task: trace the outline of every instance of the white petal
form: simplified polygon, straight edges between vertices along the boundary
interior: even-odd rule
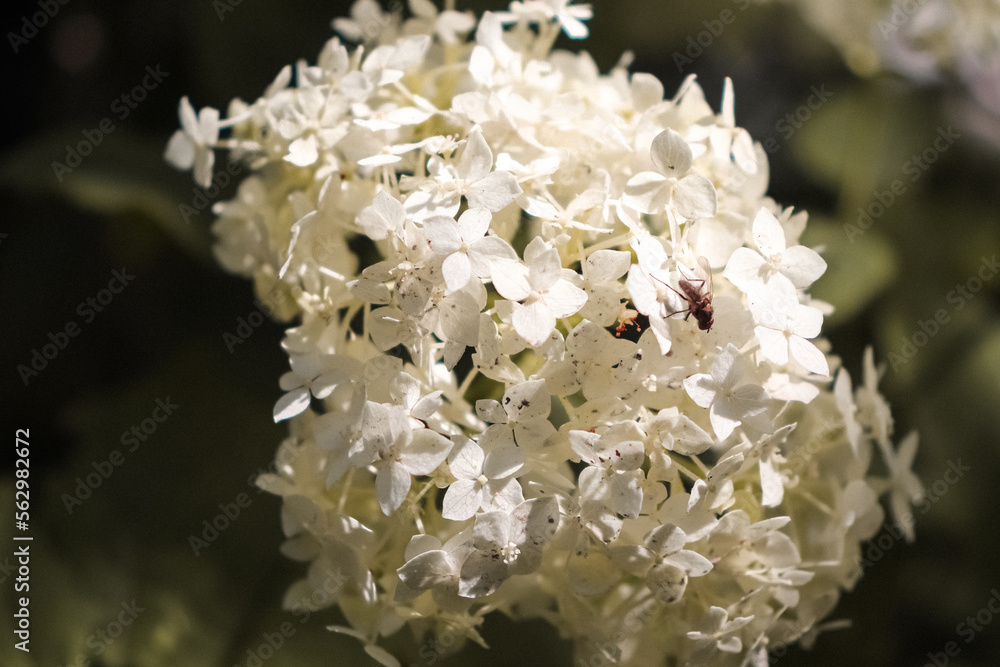
[[[446,459],[452,447],[452,442],[440,434],[430,429],[418,429],[413,435],[412,442],[399,454],[399,462],[411,473],[415,475],[429,475]]]
[[[685,570],[689,576],[696,577],[703,576],[713,569],[713,565],[709,560],[697,552],[689,550],[682,550],[670,555],[667,561]]]
[[[410,559],[401,567],[396,569],[401,581],[409,587],[419,590],[423,590],[450,582],[457,575],[446,551],[436,549],[421,553]]]
[[[566,280],[560,280],[551,287],[545,291],[542,300],[556,318],[568,317],[579,311],[587,301],[587,292],[573,285]]]
[[[810,371],[819,375],[825,376],[829,376],[829,367],[825,355],[813,344],[809,341],[799,336],[792,336],[789,340],[789,350],[791,355],[797,362]]]
[[[684,415],[679,415],[671,431],[673,436],[672,451],[688,456],[701,454],[714,444],[712,437],[700,427]]]
[[[762,495],[761,504],[765,507],[776,507],[782,502],[784,490],[782,480],[780,476],[769,459],[762,459],[759,466]]]
[[[523,192],[515,177],[508,172],[495,171],[471,184],[467,196],[470,208],[481,207],[493,212],[499,211],[509,204]]]
[[[458,592],[460,596],[468,598],[475,598],[493,594],[508,576],[508,566],[500,559],[494,559],[490,553],[474,553],[468,557],[462,566]],[[479,521],[477,517],[477,526]]]
[[[434,216],[424,220],[424,234],[431,249],[435,254],[449,255],[458,251],[462,244],[462,238],[458,224],[451,218],[440,216]]]
[[[755,175],[758,169],[756,152],[754,146],[753,140],[748,132],[741,128],[736,128],[735,134],[732,144],[732,157],[737,166],[746,174]]]
[[[631,252],[602,249],[593,253],[587,258],[583,273],[591,283],[601,283],[619,279],[628,271],[631,264]]]
[[[364,649],[365,653],[377,662],[384,667],[400,667],[402,663],[396,658],[384,648],[377,645],[365,642]]]
[[[361,211],[357,218],[357,223],[364,233],[374,240],[380,240],[386,238],[389,232],[402,228],[406,216],[402,204],[383,189],[375,197],[370,206]]]
[[[503,408],[499,402],[491,399],[481,399],[476,402],[475,408],[477,416],[484,421],[491,424],[503,424],[507,422],[507,415]]]
[[[198,118],[196,113],[187,96],[185,96],[180,99],[178,115],[184,132],[193,138],[200,139],[199,132]]]
[[[546,305],[538,300],[527,305],[515,304],[512,321],[515,331],[531,345],[536,347],[542,344],[556,327],[556,317]]]
[[[469,181],[476,181],[487,175],[493,167],[493,154],[482,135],[482,128],[477,125],[470,131],[456,169],[460,177]]]
[[[551,397],[548,391],[545,380],[530,380],[509,387],[505,393],[502,405],[509,418],[513,421],[525,421],[539,419],[544,420],[549,415],[551,407]]]
[[[804,338],[813,338],[819,335],[822,327],[823,313],[818,309],[813,307],[800,305],[792,311],[790,321],[791,327],[794,333]]]
[[[493,264],[499,260],[517,261],[517,255],[508,242],[496,236],[486,236],[470,243],[468,255],[473,273],[478,277],[489,279],[493,273]]]
[[[535,237],[526,247],[524,251],[524,260],[529,269],[528,279],[533,291],[545,290],[553,286],[562,276],[561,258],[557,250],[549,245],[540,237]]]
[[[684,379],[683,384],[685,389],[693,401],[699,406],[703,408],[707,408],[714,402],[717,392],[717,386],[713,380],[711,375],[705,374],[696,374]]]
[[[477,515],[473,531],[474,545],[477,550],[487,551],[499,546],[506,545],[511,538],[511,515],[504,512],[495,511],[485,512]]]
[[[443,500],[442,516],[446,519],[458,521],[464,521],[474,516],[481,506],[483,495],[482,488],[478,482],[470,479],[458,479],[450,485]]]
[[[181,130],[176,130],[171,137],[168,143],[164,156],[166,160],[179,169],[190,169],[195,161],[196,148],[194,144],[185,132]]]
[[[318,158],[318,150],[317,146],[316,135],[312,134],[303,138],[301,137],[292,142],[289,146],[285,160],[296,166],[305,167],[314,164]]]
[[[687,536],[684,531],[675,525],[669,523],[657,527],[650,531],[643,539],[644,544],[653,552],[660,557],[681,550],[688,540]]]
[[[513,301],[520,301],[526,298],[531,292],[531,286],[528,281],[528,268],[518,261],[503,259],[496,259],[491,266],[492,282],[497,292],[506,299]]]
[[[308,390],[300,387],[289,392],[280,397],[276,403],[273,412],[273,418],[276,423],[283,420],[293,417],[301,413],[307,409],[310,403],[310,394]]]
[[[763,256],[768,257],[774,254],[784,252],[786,244],[783,228],[774,216],[765,208],[760,208],[753,221],[752,226],[754,241]]]
[[[319,399],[323,399],[328,396],[346,379],[342,372],[337,371],[322,374],[311,382],[311,388],[312,394]]]
[[[462,213],[458,220],[458,226],[461,232],[461,237],[467,242],[471,242],[481,238],[488,232],[492,217],[489,211],[484,208],[471,208]]]
[[[569,442],[573,451],[585,462],[589,464],[597,464],[597,457],[595,447],[601,435],[594,432],[578,430],[571,430],[569,433]]]
[[[385,515],[389,516],[403,503],[411,485],[411,476],[403,466],[393,461],[381,467],[376,478],[376,493],[379,505]]]
[[[764,356],[770,361],[779,366],[784,365],[788,362],[789,340],[785,335],[783,331],[778,331],[764,327],[755,327],[755,333],[760,343],[760,349]]]
[[[670,177],[680,178],[690,170],[693,158],[691,149],[682,136],[672,129],[666,129],[654,138],[651,145],[651,159],[658,170],[663,174]]]
[[[789,278],[795,287],[801,289],[807,288],[826,271],[827,265],[820,255],[813,250],[803,246],[794,246],[783,251],[779,271]]]
[[[671,205],[672,209],[685,218],[693,220],[715,216],[717,208],[717,195],[714,185],[706,178],[698,174],[690,174],[682,179],[675,185],[672,195]]]
[[[667,604],[675,602],[682,597],[688,582],[688,576],[686,571],[668,562],[657,564],[646,576],[647,585],[656,599]]]
[[[765,265],[765,260],[759,253],[748,248],[742,247],[736,249],[732,254],[722,275],[742,291],[747,292],[752,284],[762,283],[761,268]]]
[[[484,453],[477,443],[468,439],[464,444],[454,450],[450,455],[448,461],[451,472],[455,477],[461,479],[474,480],[481,474],[484,458]]]
[[[197,150],[195,154],[195,160],[193,174],[195,182],[204,188],[208,188],[212,185],[213,173],[212,173],[215,157],[214,151],[202,147]]]
[[[524,452],[516,446],[504,446],[494,449],[486,454],[482,468],[482,472],[490,479],[499,479],[512,476],[521,470],[524,464]]]
[[[766,285],[759,283],[752,283],[747,290],[747,299],[750,310],[756,323],[763,327],[783,332],[787,326],[789,313],[798,305],[793,294],[788,295],[780,293],[776,288],[781,284],[776,281],[772,281]]]
[[[460,252],[454,252],[447,257],[442,264],[442,273],[449,291],[453,292],[459,290],[467,285],[472,275],[471,263],[468,256],[464,253]]]
[[[524,502],[523,492],[520,484],[517,479],[509,478],[509,479],[490,482],[484,489],[483,506],[487,509],[509,512]]]
[[[725,440],[735,429],[739,424],[741,420],[733,418],[728,413],[723,406],[720,412],[720,403],[712,403],[710,414],[710,421],[717,436],[721,440]],[[722,414],[723,410],[728,414]]]
[[[670,189],[668,180],[661,174],[654,172],[642,172],[630,178],[626,184],[622,199],[623,204],[642,213],[653,213],[661,211],[669,199]]]

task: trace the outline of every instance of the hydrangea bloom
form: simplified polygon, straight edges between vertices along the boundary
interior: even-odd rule
[[[949,76],[957,76],[976,100],[993,114],[1000,114],[1000,3],[996,0],[874,0],[866,2],[815,0],[784,0],[798,6],[806,20],[840,49],[849,65],[863,74],[871,74],[882,68],[894,70],[920,82],[936,81]]]
[[[331,628],[357,638],[384,665],[398,664],[378,641],[408,626],[418,637],[445,633],[483,643],[477,629],[489,612],[546,619],[575,640],[578,657],[633,665],[766,663],[768,650],[812,632],[859,575],[860,545],[882,525],[881,494],[899,521],[923,490],[910,470],[917,438],[892,448],[892,421],[870,355],[858,390],[819,335],[825,307],[806,291],[826,268],[819,255],[798,242],[806,217],[768,199],[766,154],[735,122],[732,88],[727,81],[719,114],[709,107],[692,76],[669,98],[657,78],[618,67],[601,75],[588,55],[551,50],[559,31],[584,38],[589,9],[559,0],[511,3],[509,11],[474,17],[414,0],[406,22],[362,0],[349,18],[333,22],[343,39],[365,41],[352,49],[335,36],[315,62],[284,69],[258,100],[231,102],[226,117],[181,103],[182,133],[172,140],[166,157],[204,183],[218,148],[251,167],[234,200],[216,206],[217,254],[226,268],[252,278],[259,293],[284,294],[290,371],[282,378],[273,417],[292,427],[261,487],[283,497],[284,553],[311,565],[286,600],[323,599],[339,605],[350,625]],[[334,571],[347,578],[335,597],[311,596]],[[712,306],[711,328],[690,313]]]

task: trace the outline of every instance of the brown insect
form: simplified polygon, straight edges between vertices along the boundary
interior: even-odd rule
[[[698,262],[709,283],[707,291],[703,291],[706,284],[705,278],[688,278],[682,274],[678,281],[679,291],[664,281],[657,279],[685,301],[687,307],[669,314],[668,317],[681,313],[686,312],[685,321],[693,314],[701,331],[709,332],[714,322],[714,311],[712,303],[712,276],[711,269],[705,257],[699,257]]]

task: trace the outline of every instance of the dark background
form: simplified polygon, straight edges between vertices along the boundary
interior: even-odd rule
[[[177,207],[199,201],[189,174],[179,174],[161,160],[167,139],[177,126],[177,100],[187,94],[195,107],[225,108],[232,97],[254,100],[285,64],[314,57],[331,34],[330,19],[347,14],[347,2],[245,0],[220,16],[211,0],[120,2],[71,1],[15,53],[8,36],[3,43],[5,120],[0,147],[0,311],[4,322],[0,361],[5,470],[0,487],[0,543],[12,545],[14,431],[30,428],[32,653],[13,651],[10,631],[13,546],[0,547],[4,633],[0,661],[3,665],[246,665],[248,654],[290,621],[293,631],[265,665],[373,664],[356,642],[324,630],[343,619],[331,609],[304,622],[279,610],[284,591],[304,570],[280,555],[279,502],[247,483],[269,463],[286,430],[269,416],[287,360],[279,345],[282,328],[268,320],[230,352],[222,337],[255,310],[250,282],[225,274],[212,259],[209,209],[184,222]],[[953,640],[961,652],[951,664],[998,665],[998,628],[988,623],[967,642],[957,625],[983,609],[1000,582],[996,530],[1000,409],[1000,276],[990,280],[959,309],[946,299],[951,289],[967,282],[1000,247],[1000,120],[969,103],[955,81],[922,88],[890,73],[861,79],[844,66],[839,53],[787,8],[734,2],[595,1],[590,39],[561,47],[586,48],[605,72],[629,49],[636,55],[632,70],[656,73],[670,96],[688,72],[696,72],[710,102],[717,108],[725,75],[735,80],[737,122],[771,148],[771,195],[782,203],[811,211],[806,243],[822,247],[831,268],[813,292],[838,308],[824,329],[857,382],[866,343],[883,363],[904,351],[904,338],[919,344],[911,358],[888,369],[882,386],[894,409],[897,441],[913,427],[922,432],[916,467],[934,501],[917,513],[916,544],[893,541],[869,552],[873,564],[831,617],[852,619],[852,627],[823,634],[809,653],[797,648],[774,660],[783,665],[922,665]],[[493,614],[483,630],[491,651],[472,646],[448,663],[571,665],[570,645],[542,623],[517,624]],[[108,117],[115,127],[73,171],[58,180],[51,165]],[[27,386],[17,370],[71,321],[81,329]],[[952,126],[960,136],[916,182],[902,172],[909,158],[931,147],[938,131]],[[852,243],[842,229],[900,178],[906,190]],[[188,540],[225,506],[244,500],[237,519],[196,556]],[[736,17],[679,73],[675,59],[728,7]],[[123,119],[113,102],[141,82],[148,66],[169,74]],[[158,398],[180,406],[131,452],[122,434],[152,416]],[[99,296],[117,269],[136,277],[88,322],[78,304]],[[793,131],[778,123],[823,85],[833,95]],[[20,32],[37,3],[6,3],[3,33]],[[112,472],[81,503],[66,503],[80,480],[100,469]],[[133,599],[138,615],[110,642],[97,638]],[[942,307],[950,319],[926,339],[916,334]],[[970,467],[953,485],[943,481],[950,462]],[[459,8],[503,9],[504,3],[476,1]],[[107,467],[114,449],[121,465]]]

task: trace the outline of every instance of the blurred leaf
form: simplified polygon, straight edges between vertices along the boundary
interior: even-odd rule
[[[895,250],[885,237],[873,231],[864,236],[863,242],[851,244],[839,223],[812,215],[802,241],[805,245],[819,248],[828,265],[827,271],[810,290],[814,297],[831,303],[835,308],[834,313],[826,319],[829,324],[839,324],[853,319],[896,279],[898,259]]]
[[[908,87],[889,77],[885,77],[861,83],[855,88],[835,92],[820,112],[803,124],[794,144],[798,157],[815,178],[843,195],[841,203],[848,211],[872,199],[872,188],[886,185],[901,175],[904,165],[914,152],[924,150],[928,136],[931,140],[935,137],[930,114],[926,113],[927,105]]]
[[[183,188],[181,175],[173,171],[163,160],[164,143],[161,139],[138,135],[119,128],[112,133],[103,135],[99,143],[92,146],[92,153],[80,159],[79,165],[67,173],[61,168],[74,160],[66,158],[70,148],[82,144],[80,130],[56,130],[28,141],[0,158],[0,183],[29,196],[44,197],[54,194],[65,198],[80,208],[102,216],[116,216],[139,213],[133,219],[148,220],[152,226],[158,227],[193,256],[209,264],[213,262],[208,249],[207,234],[201,226],[186,223],[179,209],[181,203],[189,205],[192,199],[190,186]]]

